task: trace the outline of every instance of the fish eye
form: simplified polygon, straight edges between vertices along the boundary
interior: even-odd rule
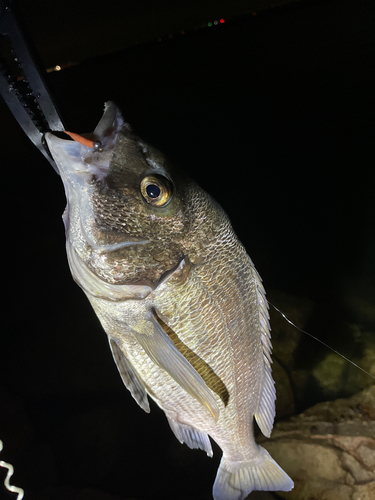
[[[140,187],[141,193],[146,202],[154,206],[160,207],[164,206],[169,202],[172,197],[172,184],[166,177],[156,174],[152,175],[149,175],[143,178],[141,182]]]

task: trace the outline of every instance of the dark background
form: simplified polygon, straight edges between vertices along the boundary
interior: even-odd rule
[[[18,2],[45,68],[72,62],[80,62],[62,71],[49,73],[48,80],[68,129],[80,132],[93,130],[102,113],[104,100],[114,99],[138,134],[174,159],[225,208],[264,281],[270,297],[276,291],[312,301],[315,310],[306,328],[351,358],[355,350],[345,335],[344,325],[353,321],[371,328],[375,322],[374,158],[375,2],[363,0],[280,2],[287,5],[271,8],[269,2],[113,2],[40,2]],[[23,134],[4,104],[0,102],[2,197],[1,217],[2,245],[2,338],[0,356],[0,437],[5,442],[1,458],[12,462],[17,468],[12,482],[26,489],[26,499],[111,498],[146,500],[165,498],[208,500],[219,459],[218,449],[213,459],[179,444],[170,431],[164,415],[153,404],[150,416],[141,411],[123,386],[109,352],[106,338],[85,296],[71,278],[65,256],[64,233],[61,217],[65,202],[62,184],[55,172]],[[309,356],[318,349],[307,338],[300,349],[301,363],[309,363]],[[319,396],[310,395],[299,410],[317,401]],[[227,22],[208,28],[207,23],[223,17]]]

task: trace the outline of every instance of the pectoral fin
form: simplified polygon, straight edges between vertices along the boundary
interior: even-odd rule
[[[219,415],[219,409],[215,399],[212,393],[200,375],[187,360],[178,350],[168,335],[160,325],[152,314],[151,319],[154,327],[154,331],[153,335],[146,335],[132,331],[135,337],[153,362],[168,373],[183,389],[208,409],[217,422]]]
[[[142,380],[133,367],[130,361],[126,357],[120,348],[113,339],[109,338],[110,347],[118,370],[125,385],[139,405],[145,412],[149,413],[150,411],[146,390]]]

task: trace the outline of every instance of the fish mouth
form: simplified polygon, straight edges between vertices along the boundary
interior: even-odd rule
[[[105,104],[104,112],[101,118],[93,132],[93,139],[101,141],[101,146],[107,149],[112,149],[117,141],[117,137],[119,132],[122,128],[124,124],[124,121],[120,112],[116,105],[113,101],[107,101]]]
[[[75,184],[80,176],[81,178],[78,183],[84,185],[84,179],[89,178],[93,175],[100,180],[106,177],[108,173],[109,165],[114,148],[117,142],[118,136],[123,127],[131,128],[125,123],[118,107],[110,101],[105,103],[104,112],[101,119],[92,133],[84,134],[80,137],[92,140],[88,142],[100,144],[100,148],[96,150],[84,143],[69,139],[59,137],[51,132],[45,134],[47,145],[56,163],[66,189],[67,190],[66,184],[68,179],[75,179]]]

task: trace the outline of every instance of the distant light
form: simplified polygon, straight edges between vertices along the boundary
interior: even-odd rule
[[[185,31],[183,30],[182,29],[180,33],[182,34],[185,34]]]
[[[56,65],[54,68],[55,71],[60,71],[62,69],[60,65]]]
[[[222,24],[226,22],[225,21],[224,19],[220,19],[220,23]]]
[[[216,19],[214,22],[214,25],[218,25],[218,21]]]
[[[170,33],[169,38],[173,38],[173,34],[171,34]]]
[[[253,12],[252,15],[255,16],[258,14],[255,12]]]
[[[159,37],[158,39],[157,37],[157,41],[160,42],[163,40]]]
[[[208,27],[212,27],[212,22],[209,22],[208,25]]]

